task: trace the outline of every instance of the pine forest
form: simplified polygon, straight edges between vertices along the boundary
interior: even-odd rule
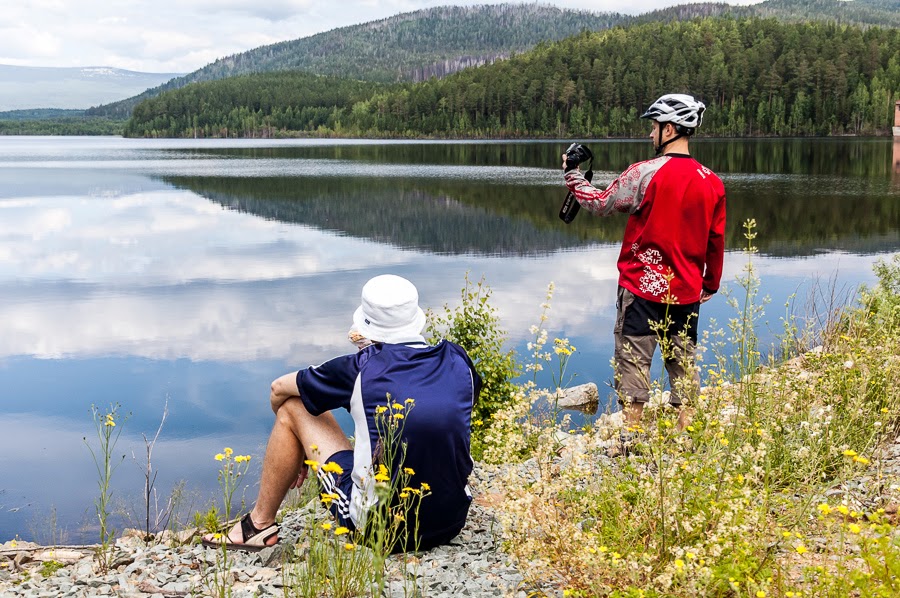
[[[645,135],[646,125],[638,118],[643,108],[664,92],[692,93],[708,105],[701,133],[713,136],[875,135],[890,133],[894,101],[900,98],[900,36],[897,29],[854,26],[820,22],[784,24],[774,19],[721,17],[613,28],[602,32],[585,32],[558,42],[539,44],[534,50],[491,64],[423,82],[387,85],[293,72],[255,74],[195,84],[146,100],[136,107],[124,133],[129,136],[216,137],[337,136],[425,138],[632,137]]]

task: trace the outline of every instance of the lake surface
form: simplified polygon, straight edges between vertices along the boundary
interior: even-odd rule
[[[457,304],[466,277],[487,280],[511,346],[523,354],[551,280],[557,285],[548,323],[551,337],[568,337],[578,350],[569,365],[577,383],[595,381],[608,393],[617,271],[614,265],[626,217],[596,218],[584,212],[568,227],[555,216],[565,193],[557,163],[568,142],[445,142],[152,140],[0,137],[0,543],[15,536],[41,541],[92,542],[97,534],[93,507],[97,477],[84,439],[97,444],[89,407],[120,403],[129,414],[116,453],[125,456],[113,480],[120,525],[138,525],[143,477],[132,455],[142,458],[143,434],[154,435],[166,402],[170,412],[152,457],[162,502],[179,479],[187,482],[182,511],[205,508],[217,489],[215,454],[228,445],[261,461],[272,418],[268,405],[269,382],[279,375],[354,350],[345,337],[364,282],[374,275],[393,272],[417,284],[424,307]],[[756,218],[760,254],[755,260],[771,305],[759,333],[768,340],[780,331],[785,300],[796,293],[798,313],[817,284],[847,291],[874,280],[871,264],[900,250],[900,175],[894,170],[899,150],[890,140],[815,140],[695,141],[694,154],[723,178],[728,192],[728,225],[724,288],[732,288],[745,263],[741,221]],[[651,157],[649,142],[592,142],[597,182],[607,182],[631,162]],[[723,297],[715,297],[701,312],[701,330],[733,316]]]

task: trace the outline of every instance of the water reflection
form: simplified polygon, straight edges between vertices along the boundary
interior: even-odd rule
[[[562,225],[557,216],[562,193],[558,186],[524,186],[518,181],[503,183],[513,176],[506,174],[494,184],[453,180],[351,177],[320,179],[293,177],[226,178],[218,177],[164,177],[165,181],[231,208],[275,220],[298,223],[407,248],[438,253],[463,253],[533,255],[597,243],[619,243],[627,220],[622,215],[599,219],[583,212],[571,225]],[[810,255],[828,248],[866,252],[893,251],[900,239],[900,205],[888,179],[787,175],[724,176],[728,192],[728,223],[725,246],[734,249],[744,246],[742,222],[755,217],[760,229],[757,243],[763,252],[782,256]],[[610,181],[614,173],[596,174],[596,181]]]
[[[566,227],[555,217],[562,195],[557,164],[561,143],[252,142],[0,139],[0,460],[0,542],[16,534],[34,537],[28,523],[55,505],[72,541],[94,541],[95,531],[81,531],[93,498],[92,464],[81,439],[92,434],[88,406],[119,402],[132,413],[120,448],[127,456],[142,449],[140,434],[154,432],[167,397],[172,413],[156,452],[162,492],[185,477],[200,509],[216,486],[214,454],[227,444],[259,456],[272,418],[266,406],[267,384],[277,375],[352,349],[345,336],[362,284],[377,273],[394,272],[415,280],[426,307],[456,302],[467,271],[474,280],[486,275],[511,346],[524,353],[549,281],[557,283],[548,325],[551,336],[568,337],[579,350],[569,363],[579,382],[608,383],[616,278],[615,259],[626,219],[581,217]],[[749,216],[759,221],[763,290],[779,309],[793,292],[803,300],[817,276],[835,276],[840,288],[871,281],[871,263],[879,253],[898,250],[898,186],[893,182],[892,143],[882,140],[715,142],[699,141],[696,154],[722,174],[728,186],[730,227],[724,279],[727,288],[744,265],[739,222]],[[648,153],[644,142],[593,143],[600,180]],[[123,465],[115,492],[134,505],[141,478],[136,467]],[[732,317],[721,297],[703,309],[701,326]]]
[[[893,143],[893,169],[894,179],[897,180],[900,176],[900,137],[895,137]]]

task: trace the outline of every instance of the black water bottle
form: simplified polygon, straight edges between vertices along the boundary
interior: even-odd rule
[[[560,219],[567,224],[572,222],[580,210],[580,204],[575,197],[574,192],[570,190],[567,194],[560,210],[559,215]],[[593,171],[590,170],[585,173],[585,178],[588,182],[592,182]]]

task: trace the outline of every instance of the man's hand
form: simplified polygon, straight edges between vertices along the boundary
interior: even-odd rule
[[[702,304],[706,302],[713,297],[713,293],[710,293],[705,290],[702,290],[701,293],[700,299],[700,303]]]
[[[300,472],[297,478],[292,483],[290,487],[292,489],[299,488],[304,482],[308,476],[309,470],[308,466],[302,463]]]
[[[564,171],[566,171],[567,165],[567,156],[564,152],[564,154],[562,154],[562,167]],[[577,166],[573,169],[571,170],[580,170],[580,166],[581,165]]]

